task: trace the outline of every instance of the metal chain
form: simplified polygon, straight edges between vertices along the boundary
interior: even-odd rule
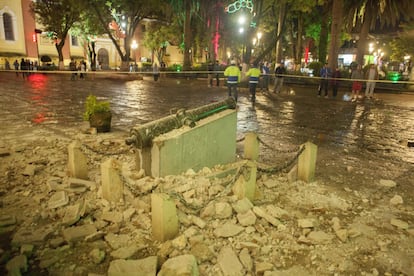
[[[282,171],[289,167],[295,162],[296,162],[300,155],[305,149],[305,146],[303,146],[296,154],[291,160],[280,166],[265,168],[258,167],[258,170],[265,173],[277,173]]]
[[[102,155],[106,156],[117,155],[125,154],[129,152],[129,149],[122,150],[115,152],[110,152],[104,151],[106,152],[99,150],[95,149],[92,147],[86,144],[82,144],[82,148],[83,147],[88,150],[93,152],[93,153]]]
[[[266,143],[258,136],[257,137],[257,138],[261,144],[262,144],[267,148],[273,150],[274,152],[281,153],[293,153],[298,151],[300,147],[301,146],[298,146],[292,149],[284,150],[276,149],[273,147],[272,147]]]
[[[198,213],[203,207],[197,206],[196,206],[193,204],[188,203],[184,198],[183,196],[176,192],[170,192],[168,193],[167,193],[170,197],[174,198],[180,201],[185,207],[190,209]]]

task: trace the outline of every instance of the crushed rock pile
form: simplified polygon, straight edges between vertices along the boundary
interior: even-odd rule
[[[0,200],[1,207],[0,220],[1,239],[0,258],[3,274],[22,275],[122,275],[263,275],[267,276],[298,275],[414,275],[414,231],[412,218],[413,206],[403,201],[405,197],[394,192],[399,183],[389,179],[376,179],[378,194],[367,194],[347,187],[345,182],[342,189],[334,189],[321,181],[306,183],[294,179],[286,174],[258,174],[255,199],[239,198],[233,194],[232,186],[243,173],[245,161],[213,168],[205,168],[198,173],[188,169],[186,173],[158,178],[148,177],[141,171],[135,171],[134,150],[126,146],[122,135],[114,133],[97,135],[75,134],[73,139],[47,133],[42,137],[0,144],[1,175]],[[179,233],[174,239],[162,242],[152,239],[151,193],[165,193],[175,201],[179,222]],[[122,177],[125,187],[123,200],[113,204],[102,198],[100,164],[110,156],[122,162]],[[67,176],[67,146],[74,139],[79,140],[88,157],[89,181]]]

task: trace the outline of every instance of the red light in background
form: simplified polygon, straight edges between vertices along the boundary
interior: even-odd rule
[[[33,42],[37,42],[37,34],[35,33],[33,34],[32,35],[32,40]]]

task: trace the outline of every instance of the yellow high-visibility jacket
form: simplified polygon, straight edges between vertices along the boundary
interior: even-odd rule
[[[249,76],[249,83],[257,83],[259,82],[259,78],[261,74],[260,70],[258,68],[254,67],[251,67],[246,74],[246,76]]]
[[[224,72],[224,76],[228,77],[227,78],[227,82],[230,83],[239,83],[241,79],[241,74],[240,70],[237,66],[233,65],[227,67]]]

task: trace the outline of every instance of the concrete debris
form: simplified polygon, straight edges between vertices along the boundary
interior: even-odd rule
[[[1,245],[0,256],[5,266],[3,272],[15,275],[39,271],[42,275],[99,275],[134,275],[138,271],[143,275],[165,276],[170,275],[256,275],[273,276],[300,275],[414,275],[412,244],[414,243],[414,235],[411,197],[394,180],[371,178],[372,190],[342,182],[338,176],[330,176],[340,187],[334,190],[328,180],[308,183],[297,181],[296,171],[271,175],[255,171],[255,166],[245,161],[203,169],[198,173],[190,169],[186,173],[159,178],[147,177],[144,172],[134,170],[134,155],[125,154],[109,158],[90,151],[86,156],[88,168],[81,166],[83,178],[87,172],[88,180],[67,173],[66,149],[70,141],[56,139],[53,152],[48,144],[36,143],[37,159],[28,163],[33,149],[29,143],[6,148],[19,148],[2,157],[2,167],[6,173],[0,176],[5,186],[1,191],[0,227],[10,238],[10,246]],[[124,142],[117,135],[108,133],[92,140],[87,134],[77,135],[77,140],[104,146],[106,139],[111,139],[110,147]],[[353,174],[359,171],[347,169],[353,164],[348,160],[343,163],[343,174]],[[19,162],[19,169],[11,169],[3,161],[10,164]],[[82,145],[76,144],[76,150],[83,150]],[[255,184],[249,187],[253,175]],[[234,189],[236,181],[239,186]]]

